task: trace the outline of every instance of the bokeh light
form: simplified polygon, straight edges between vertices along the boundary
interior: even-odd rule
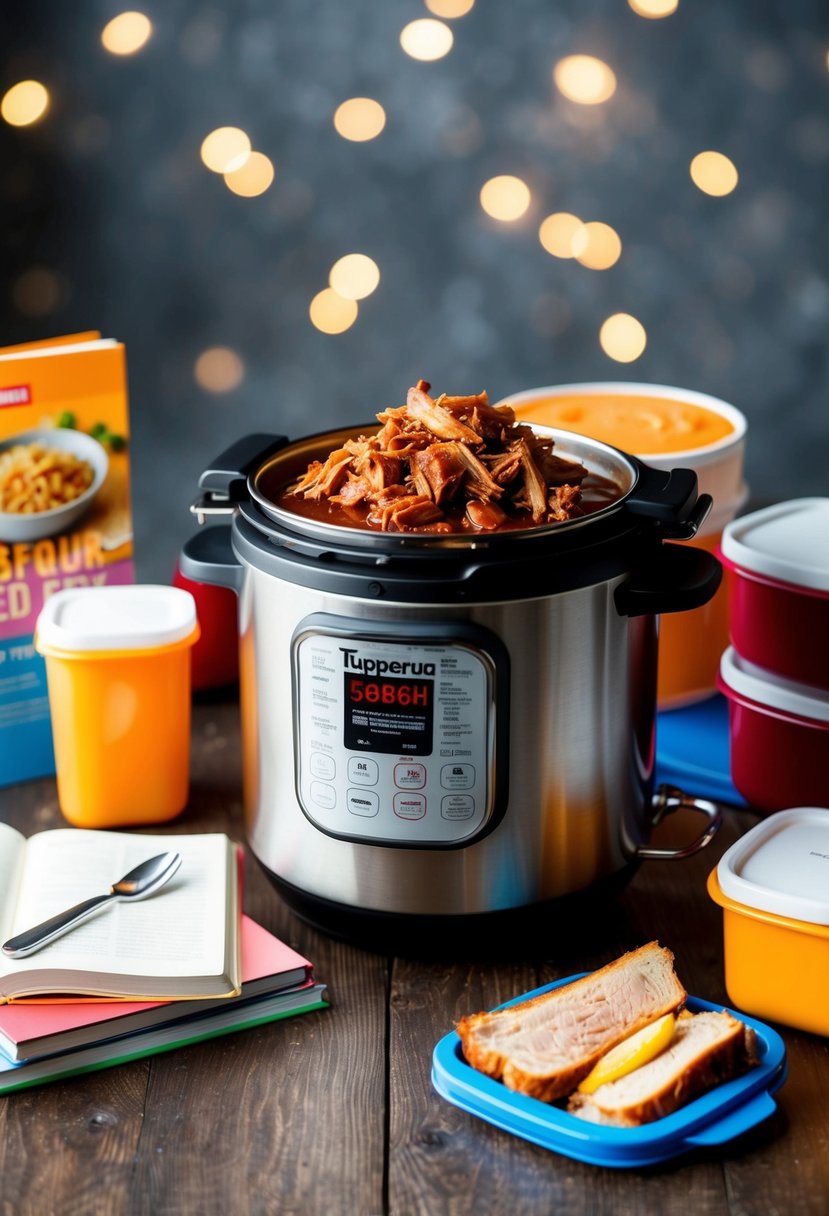
[[[602,270],[610,268],[618,261],[622,251],[622,243],[616,231],[609,225],[599,222],[589,222],[582,225],[574,234],[571,246],[573,256],[584,266],[591,269]]]
[[[30,125],[38,121],[45,113],[48,108],[50,100],[49,92],[43,84],[34,80],[24,80],[14,85],[5,93],[0,102],[0,114],[9,125],[20,127]]]
[[[101,34],[101,42],[105,49],[115,55],[126,56],[136,53],[148,42],[153,30],[152,24],[146,15],[137,11],[126,11],[111,19],[104,28]]]
[[[207,349],[200,354],[194,366],[194,376],[197,383],[206,391],[216,394],[226,393],[236,388],[244,380],[245,370],[243,362],[237,353],[229,347],[218,346]]]
[[[329,277],[329,285],[340,296],[349,300],[358,300],[368,297],[377,287],[380,280],[379,266],[365,254],[354,253],[343,256],[332,267]]]
[[[585,55],[573,55],[560,60],[555,66],[553,75],[556,86],[565,97],[580,104],[589,105],[599,104],[609,99],[616,91],[616,77],[609,65],[597,58]]]
[[[420,18],[405,26],[400,35],[400,43],[404,51],[413,58],[424,61],[434,61],[447,55],[452,48],[454,36],[450,28],[441,21],[430,18]]]
[[[513,222],[525,214],[531,202],[531,193],[526,183],[519,178],[508,175],[502,175],[489,179],[482,187],[480,193],[480,202],[484,211],[493,218],[503,222]]]
[[[309,316],[314,327],[326,334],[339,334],[349,329],[357,319],[358,307],[356,301],[344,298],[330,287],[318,293],[311,302],[309,309]]]
[[[382,131],[386,122],[385,110],[379,102],[370,98],[356,97],[345,101],[336,109],[333,120],[335,128],[340,136],[350,141],[361,142],[376,138]]]
[[[215,173],[224,174],[241,168],[249,158],[251,153],[251,140],[244,130],[236,127],[226,126],[214,130],[203,140],[200,152],[201,158],[206,167]]]
[[[647,334],[642,324],[634,316],[624,313],[616,313],[607,318],[600,328],[599,341],[604,353],[617,362],[630,363],[639,358],[645,349],[647,342]]]
[[[678,7],[679,0],[628,0],[629,5],[633,12],[642,17],[653,19],[659,19],[667,17],[675,13]]]
[[[705,193],[717,197],[726,195],[732,192],[738,184],[739,176],[734,163],[724,154],[714,151],[704,151],[694,157],[690,166],[690,175],[696,186]]]
[[[474,6],[475,0],[425,0],[426,7],[436,16],[448,19],[459,18],[467,14]]]
[[[574,243],[578,235],[585,226],[581,220],[574,214],[565,212],[558,212],[550,215],[545,218],[539,228],[539,239],[543,248],[553,256],[561,258],[572,258],[576,256],[574,250]]]
[[[32,266],[20,274],[13,283],[12,296],[15,306],[22,315],[33,318],[46,317],[53,313],[61,302],[62,286],[60,278],[53,270],[43,266]]]
[[[268,189],[274,180],[275,172],[272,162],[265,154],[253,150],[241,167],[225,173],[224,178],[225,183],[232,192],[243,197],[255,197],[260,195]]]

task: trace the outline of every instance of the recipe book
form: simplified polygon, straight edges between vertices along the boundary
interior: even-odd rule
[[[126,362],[124,344],[89,331],[0,349],[0,787],[55,772],[45,661],[33,645],[34,626],[45,601],[57,590],[70,587],[134,583],[133,532],[130,497],[130,435]]]
[[[114,901],[96,915],[27,958],[13,959],[0,955],[0,1002],[72,994],[99,999],[161,1000],[234,996],[240,990],[240,923],[239,870],[236,847],[225,834],[150,835],[69,828],[42,832],[28,839],[7,825],[0,823],[0,943],[87,898],[108,892],[112,884],[141,862],[168,850],[180,851],[183,864],[171,880],[154,895],[135,902]]]
[[[249,999],[233,998],[201,1014],[197,1011],[191,1016],[168,1025],[148,1028],[73,1050],[17,1062],[0,1059],[0,1095],[55,1080],[110,1067],[298,1014],[329,1007],[328,993],[325,984],[311,982],[296,989]]]
[[[70,1050],[136,1031],[183,1021],[213,1009],[299,987],[306,988],[313,983],[313,966],[308,960],[247,916],[243,915],[241,930],[241,953],[242,983],[240,996],[199,1001],[148,1002],[92,1002],[40,1003],[22,1002],[0,1006],[0,1051],[13,1061]]]

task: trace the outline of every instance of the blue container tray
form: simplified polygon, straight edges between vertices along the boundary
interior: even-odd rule
[[[676,786],[687,793],[744,808],[746,802],[732,784],[730,772],[728,704],[724,696],[717,694],[701,702],[687,707],[660,712],[657,717],[656,740],[656,785],[665,784]]]
[[[746,1132],[770,1116],[777,1107],[772,1095],[784,1083],[787,1074],[785,1046],[780,1035],[768,1026],[741,1013],[725,1009],[755,1031],[759,1064],[742,1076],[715,1088],[667,1116],[637,1128],[607,1127],[589,1123],[555,1106],[516,1092],[471,1067],[464,1058],[460,1039],[454,1031],[440,1040],[433,1053],[432,1082],[438,1093],[451,1103],[514,1135],[576,1160],[612,1168],[635,1168],[663,1162],[697,1148],[721,1145]],[[499,1008],[507,1008],[583,977],[576,974],[515,998]],[[708,1010],[720,1011],[726,1008],[689,996],[686,1007],[693,1012]]]

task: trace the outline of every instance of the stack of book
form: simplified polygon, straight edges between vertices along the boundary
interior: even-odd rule
[[[29,957],[0,960],[0,1094],[107,1067],[329,1005],[326,986],[315,981],[311,963],[240,911],[238,848],[224,835],[154,836],[68,829],[42,833],[27,839],[0,823],[0,942],[86,897],[106,890],[115,878],[152,854],[175,848],[183,855],[181,869],[161,892],[136,904],[115,904]]]

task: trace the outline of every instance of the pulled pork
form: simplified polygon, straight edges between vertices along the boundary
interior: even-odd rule
[[[430,384],[422,379],[408,391],[406,404],[377,414],[381,426],[376,434],[351,440],[322,461],[313,461],[289,494],[318,502],[326,498],[332,506],[362,513],[364,525],[386,531],[490,531],[523,523],[537,525],[565,520],[581,514],[581,484],[589,471],[580,464],[554,456],[552,439],[536,434],[529,426],[517,423],[511,406],[490,406],[486,392],[470,396],[429,396]]]

